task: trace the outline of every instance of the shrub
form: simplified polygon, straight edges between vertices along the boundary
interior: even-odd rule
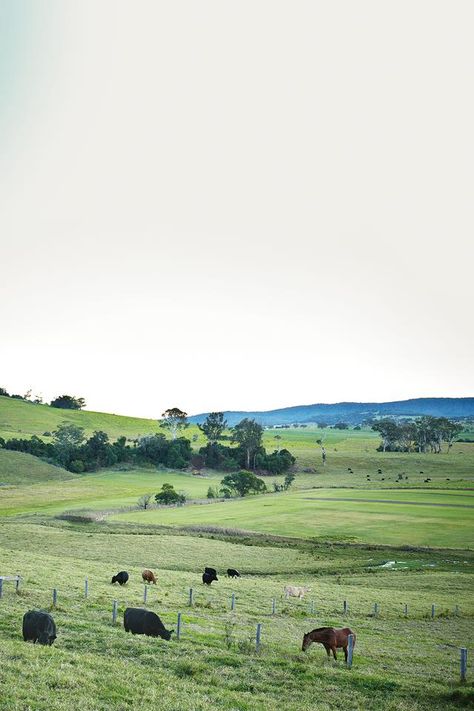
[[[158,504],[162,504],[167,505],[174,504],[185,503],[186,499],[185,495],[177,492],[172,485],[168,483],[164,483],[160,492],[155,495],[155,500]]]

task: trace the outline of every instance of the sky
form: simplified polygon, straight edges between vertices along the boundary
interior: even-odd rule
[[[0,0],[0,385],[21,394],[30,388],[46,400],[63,393],[85,397],[89,409],[154,418],[175,405],[191,414],[212,410],[237,409],[259,410],[319,402],[391,400],[422,396],[473,396],[474,132],[474,5],[471,0],[328,1],[228,0],[136,0]]]

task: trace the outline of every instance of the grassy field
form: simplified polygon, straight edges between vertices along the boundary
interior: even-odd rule
[[[114,439],[120,436],[131,438],[157,431],[158,427],[157,420],[138,418],[88,411],[81,411],[65,410],[0,396],[0,436],[5,438],[20,437],[27,437],[32,435],[43,436],[45,432],[51,433],[63,420],[83,427],[88,435],[97,429],[107,432],[110,438]]]
[[[113,518],[136,523],[155,523],[165,525],[211,525],[271,533],[276,535],[299,536],[366,543],[464,548],[474,548],[474,492],[410,491],[384,490],[356,490],[319,489],[307,491],[252,497],[205,506],[194,506],[126,513]]]
[[[386,709],[396,710],[455,709],[473,702],[472,686],[459,686],[459,645],[472,646],[474,605],[469,591],[473,583],[473,555],[461,553],[462,573],[453,556],[393,551],[395,557],[408,563],[404,570],[386,570],[386,551],[341,548],[243,545],[216,539],[149,534],[134,526],[129,533],[103,533],[79,527],[38,525],[8,521],[1,523],[0,553],[4,570],[22,572],[23,580],[19,595],[6,583],[1,601],[2,673],[0,677],[0,707],[6,709],[165,709],[202,710],[210,708],[233,710]],[[126,605],[143,606],[143,587],[139,573],[146,566],[158,571],[158,586],[149,588],[147,606],[159,613],[168,628],[175,628],[178,611],[183,615],[182,639],[168,642],[125,634],[120,620]],[[358,634],[353,669],[347,670],[342,660],[328,662],[322,646],[313,646],[304,654],[300,651],[303,633],[321,624],[348,625]],[[53,648],[41,648],[21,641],[21,618],[26,609],[51,607],[51,588],[58,588],[58,608],[52,611],[58,627],[58,638]],[[241,568],[242,578],[233,582],[223,576],[209,589],[199,582],[203,565],[214,565],[221,570],[230,565]],[[288,582],[312,587],[307,600],[284,600],[283,588]],[[131,577],[125,589],[110,586],[110,576],[119,569],[128,569]],[[257,654],[254,641],[257,621],[262,624],[262,647]],[[111,625],[112,600],[118,600],[119,624]],[[194,607],[188,607],[188,588],[195,588]],[[84,577],[89,579],[89,598],[84,598]],[[236,594],[236,611],[230,612],[231,593]],[[341,614],[344,599],[350,604],[347,616]],[[373,617],[373,603],[378,602],[380,615]],[[276,615],[272,616],[271,599],[276,599]],[[436,604],[434,620],[430,618],[432,604]],[[404,618],[404,604],[408,604],[408,617]]]
[[[120,711],[124,709],[262,711],[354,710],[427,711],[474,706],[471,662],[466,685],[459,685],[459,646],[474,647],[474,579],[474,444],[456,443],[449,455],[379,454],[374,432],[307,429],[265,430],[265,447],[286,447],[296,455],[296,479],[290,492],[170,509],[133,510],[142,493],[156,493],[165,481],[195,500],[205,498],[209,485],[218,485],[223,473],[209,471],[203,476],[157,469],[114,469],[77,476],[25,454],[0,450],[0,575],[22,574],[22,586],[17,594],[12,583],[5,583],[0,604],[0,709]],[[156,422],[87,412],[68,412],[0,398],[0,430],[4,437],[42,435],[65,419],[84,426],[88,433],[102,428],[113,438],[122,434],[131,437],[157,430]],[[168,627],[175,627],[178,611],[184,622],[182,638],[170,642],[126,635],[121,623],[124,607],[144,605],[140,572],[146,566],[158,572],[158,586],[149,588],[147,606],[158,612]],[[358,635],[353,669],[346,669],[343,661],[327,661],[323,647],[313,646],[305,655],[301,651],[302,634],[320,625],[351,626]],[[53,612],[60,633],[52,649],[25,644],[21,638],[21,617],[28,608],[51,609],[52,587],[58,589],[58,603]],[[97,522],[81,523],[57,519],[66,511],[101,511]],[[311,587],[307,600],[285,600],[282,590],[287,583]],[[219,569],[219,581],[207,589],[199,576],[207,564]],[[111,576],[122,568],[130,571],[130,583],[123,589],[110,585]],[[328,458],[324,468],[315,439],[323,435]],[[222,574],[227,567],[238,567],[243,578],[232,581]],[[262,623],[262,647],[255,651],[255,624]],[[114,598],[119,604],[119,624],[110,623]],[[194,607],[188,606],[189,588],[194,587]],[[84,599],[84,578],[89,580],[89,597]],[[230,611],[231,593],[235,594],[236,610]],[[349,613],[343,615],[343,600],[349,603]],[[282,478],[267,477],[268,487]]]
[[[17,487],[17,486],[28,485],[41,482],[53,482],[57,483],[62,480],[72,480],[77,479],[77,475],[73,474],[62,468],[45,462],[34,456],[24,453],[0,449],[0,485],[3,487],[9,485]]]

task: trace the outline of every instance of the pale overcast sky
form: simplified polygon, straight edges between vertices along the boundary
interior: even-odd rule
[[[191,413],[224,409],[261,409],[316,402],[474,395],[473,261],[474,133],[474,5],[472,0],[340,1],[217,0],[211,1],[0,0],[0,385],[20,394],[30,387],[47,399],[64,392],[86,397],[89,409],[156,417],[167,407],[178,406]]]

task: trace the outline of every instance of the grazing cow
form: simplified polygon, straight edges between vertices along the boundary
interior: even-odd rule
[[[230,577],[234,578],[236,577],[240,577],[240,573],[235,569],[229,568],[227,571],[227,576]]]
[[[111,584],[118,583],[122,586],[122,585],[126,584],[129,579],[129,574],[125,571],[120,571],[120,572],[113,576],[111,582]]]
[[[219,581],[217,577],[210,573],[204,572],[202,575],[202,580],[203,584],[211,585],[211,584],[214,580]]]
[[[34,644],[38,641],[41,645],[52,645],[57,636],[55,623],[51,615],[47,613],[38,611],[27,611],[23,617],[23,625],[22,629],[24,641],[32,640]]]
[[[147,569],[145,569],[142,573],[142,578],[145,583],[152,583],[156,585],[157,583],[156,578],[154,574],[151,570]]]
[[[300,599],[304,598],[305,593],[310,591],[312,588],[293,586],[287,586],[284,588],[285,596],[288,597],[297,597]]]
[[[354,635],[354,645],[355,647],[356,636],[350,628],[337,629],[330,627],[321,627],[313,630],[303,636],[302,651],[306,651],[312,642],[319,642],[325,647],[329,660],[331,650],[336,661],[337,659],[336,648],[343,648],[346,663],[348,654],[348,638],[350,634]]]
[[[205,568],[204,572],[210,574],[214,576],[217,581],[217,573],[216,569],[209,567],[205,567]]]
[[[124,627],[126,632],[130,631],[134,634],[143,634],[149,636],[162,638],[169,641],[174,630],[166,630],[162,622],[156,613],[140,608],[126,608],[124,615]]]

